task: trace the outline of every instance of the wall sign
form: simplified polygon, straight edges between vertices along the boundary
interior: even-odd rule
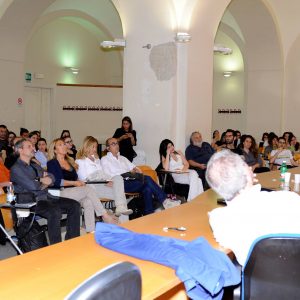
[[[122,107],[108,106],[64,106],[63,105],[62,110],[67,111],[109,111],[111,112],[116,111],[122,111],[123,109]]]

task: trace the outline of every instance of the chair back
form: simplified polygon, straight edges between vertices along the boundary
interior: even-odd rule
[[[131,263],[127,262],[121,262],[110,266],[98,272],[89,278],[81,284],[64,299],[67,300],[94,300],[98,299],[105,300],[120,299],[141,300],[141,275],[139,270],[137,266]]]
[[[270,299],[274,300],[291,299],[300,299],[300,234],[294,235],[286,234],[284,235],[271,235],[262,237],[255,241],[252,247],[252,252],[250,249],[248,260],[244,268],[242,286],[242,299]]]
[[[155,182],[158,184],[159,184],[159,181],[156,171],[149,166],[145,165],[141,165],[137,167],[141,170],[144,175],[147,175],[151,177],[154,181]]]

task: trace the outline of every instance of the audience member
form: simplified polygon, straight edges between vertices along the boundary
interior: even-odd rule
[[[286,145],[286,141],[284,137],[280,137],[278,143],[278,149],[272,151],[270,155],[270,164],[274,164],[276,166],[281,166],[284,161],[285,161],[288,167],[297,166],[298,166],[298,163],[294,161],[293,156],[290,150],[287,149]]]
[[[6,151],[6,156],[10,156],[13,152],[13,141],[16,136],[16,134],[14,132],[10,131],[8,133],[8,143]]]
[[[293,155],[298,152],[299,152],[299,142],[297,142],[297,138],[293,135],[290,135],[289,138],[288,142],[290,146],[288,148],[292,153]]]
[[[290,146],[289,141],[290,137],[294,136],[295,135],[291,132],[284,132],[283,134],[283,138],[284,138],[286,142],[286,146],[289,147]]]
[[[268,146],[265,148],[264,153],[264,158],[266,159],[270,159],[270,155],[272,151],[272,150],[276,150],[278,147],[278,136],[274,133],[273,132],[269,134],[268,141]]]
[[[236,137],[235,135],[235,131],[231,129],[227,129],[225,133],[225,144],[224,144],[220,147],[227,149],[228,149],[237,154],[242,155],[242,151],[238,148],[235,147],[235,141]]]
[[[116,138],[119,143],[120,154],[125,157],[131,162],[132,162],[134,157],[136,157],[136,154],[133,148],[136,144],[137,140],[136,139],[136,132],[137,131],[133,130],[132,122],[130,118],[130,117],[127,116],[122,119],[122,127],[117,129],[112,137]]]
[[[84,139],[82,150],[81,148],[78,152],[76,162],[78,166],[77,175],[78,173],[78,179],[82,181],[98,181],[109,180],[108,184],[90,184],[90,186],[94,188],[98,197],[103,198],[114,199],[116,208],[115,212],[116,216],[125,215],[130,215],[133,211],[127,207],[127,201],[125,196],[124,187],[123,177],[119,175],[114,176],[112,178],[103,171],[100,160],[97,153],[98,142],[93,136],[89,136]]]
[[[300,223],[300,199],[299,195],[293,192],[284,191],[268,192],[262,192],[259,184],[253,186],[253,173],[241,157],[228,151],[222,151],[213,155],[207,166],[206,178],[211,187],[222,197],[226,200],[228,206],[215,209],[209,213],[209,220],[215,239],[224,247],[232,250],[240,264],[244,266],[251,245],[255,239],[263,235],[281,233],[299,233]]]
[[[48,154],[47,151],[47,144],[46,139],[42,138],[40,138],[37,143],[37,149],[38,149],[35,154],[36,161],[37,160],[38,160],[40,164],[43,169],[47,169]]]
[[[263,162],[258,152],[255,139],[250,135],[243,135],[241,139],[241,148],[243,155],[244,156],[242,156],[247,164],[247,165],[251,167],[253,172],[258,173],[269,171],[269,168],[267,168],[263,167]]]
[[[202,181],[204,187],[206,187],[205,175],[206,165],[210,158],[213,154],[215,152],[211,145],[210,146],[208,142],[203,142],[201,133],[196,131],[191,134],[190,139],[190,145],[186,148],[185,152],[186,158],[193,169],[194,167]]]
[[[52,174],[46,172],[38,165],[30,161],[34,155],[34,149],[32,143],[28,140],[22,139],[15,143],[15,150],[18,154],[19,158],[12,168],[10,174],[16,193],[31,192],[35,194],[37,202],[35,212],[39,215],[46,218],[48,222],[48,229],[49,239],[51,244],[61,242],[61,233],[60,224],[62,213],[67,213],[67,231],[65,239],[68,239],[76,237],[80,235],[80,206],[75,200],[64,198],[51,196],[48,192],[48,186],[52,186],[55,180]]]
[[[211,146],[216,152],[218,150],[219,146],[223,145],[222,144],[220,134],[218,130],[216,130],[213,132]]]
[[[33,131],[29,133],[29,138],[33,145],[35,151],[36,153],[37,149],[38,135],[36,131]]]
[[[67,148],[67,152],[68,156],[74,159],[74,160],[76,159],[77,151],[72,139],[70,136],[67,136],[63,138],[63,140]]]
[[[106,142],[107,151],[108,151],[107,155],[101,158],[101,162],[104,172],[110,176],[113,177],[117,175],[124,175],[124,186],[125,192],[141,192],[143,195],[143,199],[145,204],[144,211],[145,214],[149,214],[154,212],[153,201],[153,196],[162,204],[165,209],[180,205],[180,201],[171,200],[167,198],[167,196],[157,184],[153,181],[151,177],[145,175],[143,176],[135,176],[142,173],[140,169],[119,153],[119,145],[117,139],[113,138],[109,138]]]
[[[7,127],[4,125],[0,125],[0,152],[2,160],[4,161],[6,157],[6,153],[8,144],[8,134]]]
[[[22,139],[21,137],[15,137],[12,142],[13,143],[12,150],[13,148],[13,152],[9,155],[6,157],[5,161],[4,165],[5,163],[6,168],[10,170],[11,168],[17,160],[18,159],[18,155],[15,151],[14,146],[18,141]]]
[[[97,196],[95,190],[91,187],[86,185],[83,181],[79,180],[76,172],[77,166],[72,158],[67,155],[67,147],[62,139],[56,139],[49,146],[49,160],[47,163],[47,170],[54,175],[55,179],[54,184],[55,188],[66,187],[59,193],[64,197],[73,199],[79,202],[84,209],[84,213],[86,229],[87,232],[92,232],[95,228],[95,214],[100,217],[100,215],[105,223],[118,223],[118,219],[114,216],[107,213]]]
[[[20,137],[23,138],[29,138],[29,131],[25,128],[20,128]]]
[[[269,144],[268,141],[269,136],[268,132],[264,132],[262,136],[261,141],[259,144],[259,148],[265,149]]]
[[[235,130],[237,131],[234,131],[235,141],[234,139],[234,144],[235,148],[239,147],[241,142],[241,132],[239,130]]]
[[[182,152],[179,150],[175,150],[173,142],[168,139],[166,139],[161,142],[159,149],[160,159],[164,170],[176,172],[171,174],[173,178],[176,183],[185,184],[189,184],[189,191],[187,201],[190,201],[196,197],[203,192],[203,187],[202,182],[199,177],[195,170],[189,170],[189,164]]]

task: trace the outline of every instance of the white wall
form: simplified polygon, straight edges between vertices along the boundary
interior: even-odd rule
[[[97,38],[84,28],[78,24],[67,19],[59,18],[48,23],[38,29],[27,44],[25,60],[25,68],[26,72],[37,73],[42,73],[46,77],[43,79],[35,79],[33,75],[33,84],[79,83],[82,84],[99,84],[103,85],[115,83],[116,84],[122,84],[122,60],[117,51],[104,52],[100,47]],[[80,68],[79,75],[74,75],[65,69],[67,67],[75,67]]]
[[[121,126],[122,111],[69,111],[63,110],[63,106],[117,106],[122,107],[122,88],[100,88],[57,86],[55,90],[55,97],[53,105],[53,113],[56,121],[53,129],[54,137],[59,137],[63,129],[66,129],[70,130],[73,140],[77,147],[81,146],[84,138],[88,135],[91,135],[98,139],[99,143],[104,143],[107,138],[112,136],[117,128]]]

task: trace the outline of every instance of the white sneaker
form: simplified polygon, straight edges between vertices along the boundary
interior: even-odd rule
[[[133,212],[133,210],[125,208],[116,208],[115,214],[118,218],[120,215],[131,215]]]
[[[172,208],[173,207],[178,206],[182,203],[181,202],[180,200],[172,200],[168,198],[163,202],[163,207],[166,209]]]

